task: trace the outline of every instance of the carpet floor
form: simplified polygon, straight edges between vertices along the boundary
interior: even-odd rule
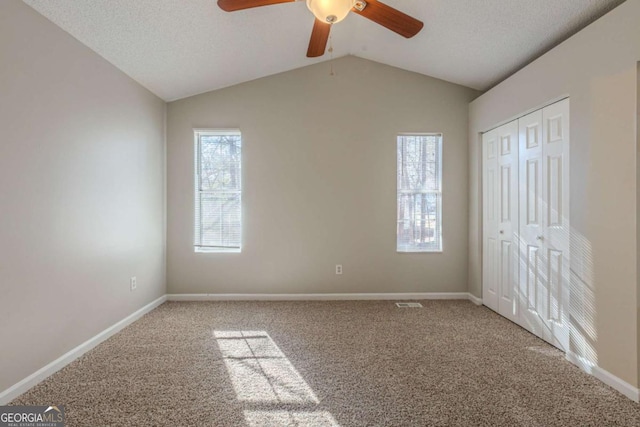
[[[640,426],[640,406],[567,362],[562,353],[519,327],[489,310],[466,301],[422,301],[424,308],[398,308],[390,301],[342,301],[338,302],[169,302],[160,306],[12,402],[21,405],[65,405],[68,426],[462,426]]]

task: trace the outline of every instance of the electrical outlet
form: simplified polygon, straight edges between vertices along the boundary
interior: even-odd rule
[[[136,290],[137,286],[137,279],[135,276],[130,278],[130,290],[132,291]]]
[[[343,273],[343,268],[341,264],[337,264],[339,265],[336,265],[335,270],[336,275],[342,275]]]

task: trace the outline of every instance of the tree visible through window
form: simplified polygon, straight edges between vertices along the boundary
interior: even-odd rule
[[[217,131],[195,131],[196,159],[195,167],[196,171],[195,182],[196,187],[195,208],[195,251],[229,251],[236,252],[240,250],[241,242],[241,136],[239,131]]]
[[[442,251],[441,200],[441,156],[442,134],[400,135],[397,139],[397,252],[419,252]]]

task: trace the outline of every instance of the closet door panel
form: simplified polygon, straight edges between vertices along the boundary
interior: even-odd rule
[[[519,226],[519,254],[521,265],[519,285],[522,310],[520,324],[535,334],[542,337],[549,335],[546,323],[547,278],[545,266],[545,261],[543,206],[543,169],[542,160],[543,138],[543,122],[542,111],[540,110],[519,119],[519,146],[520,150],[519,161],[521,172],[519,182],[520,219]]]
[[[546,254],[546,268],[548,272],[548,293],[546,303],[548,307],[547,322],[551,336],[551,343],[564,350],[568,350],[569,340],[569,240],[570,233],[569,212],[569,152],[570,148],[569,109],[569,100],[566,99],[543,109],[543,194],[543,202],[545,229],[544,237]]]
[[[498,162],[498,176],[499,212],[497,225],[498,231],[498,313],[517,323],[519,316],[519,302],[517,297],[518,277],[518,181],[518,122],[517,120],[497,128],[497,140],[499,148]]]
[[[483,134],[483,304],[497,312],[498,310],[498,247],[497,232],[498,212],[498,188],[497,169],[498,147],[497,134],[496,130]]]

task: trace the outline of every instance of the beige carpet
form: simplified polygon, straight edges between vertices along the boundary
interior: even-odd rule
[[[640,426],[640,406],[565,361],[562,353],[489,310],[464,301],[423,301],[424,309],[396,308],[393,302],[258,302],[166,303],[11,403],[16,404],[65,404],[69,426],[503,426]]]

